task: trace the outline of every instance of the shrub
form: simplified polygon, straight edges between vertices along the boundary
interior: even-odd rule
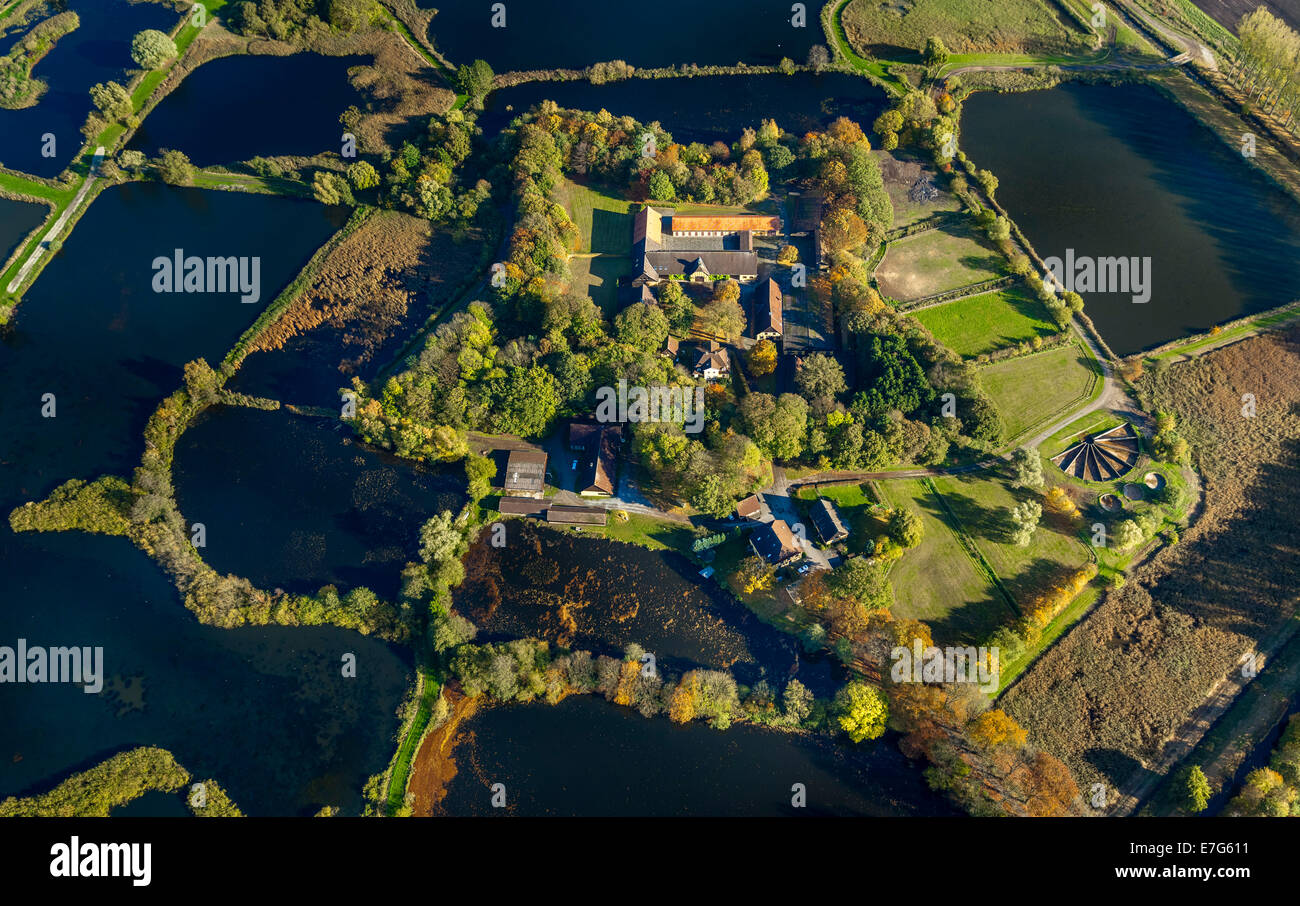
[[[152,70],[159,69],[177,56],[177,47],[168,35],[155,29],[147,29],[137,34],[131,42],[131,56],[134,62],[143,69]]]

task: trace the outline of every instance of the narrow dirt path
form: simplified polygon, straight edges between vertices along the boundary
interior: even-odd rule
[[[88,174],[76,196],[62,212],[6,288],[6,293],[15,294],[52,242],[57,239],[71,217],[81,206],[86,196],[98,179],[97,173],[101,162],[105,154],[105,148],[101,146],[96,149]]]

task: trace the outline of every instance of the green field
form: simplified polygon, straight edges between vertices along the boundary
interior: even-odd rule
[[[629,211],[630,202],[604,193],[599,190],[566,180],[557,190],[557,196],[578,228],[580,238],[577,253],[622,256],[630,255],[632,220]]]
[[[1073,343],[1047,351],[1023,356],[981,368],[980,373],[983,386],[1002,416],[1006,441],[1014,442],[1034,429],[1048,426],[1055,419],[1068,414],[1070,410],[1084,405],[1101,392],[1101,379],[1099,365],[1080,344]]]
[[[598,256],[594,257],[571,257],[568,262],[571,274],[571,286],[576,290],[582,291],[592,299],[607,317],[611,317],[618,312],[617,290],[619,277],[631,273],[632,262],[629,257]]]
[[[626,520],[621,519],[615,512],[611,512],[606,526],[589,528],[592,533],[614,540],[634,544],[654,550],[672,549],[684,552],[690,552],[694,534],[692,527],[687,524],[660,519],[636,513],[629,513]]]
[[[960,222],[937,229],[893,241],[875,274],[883,294],[897,300],[906,302],[999,277],[1002,273],[1003,259],[982,234],[968,223]]]
[[[1043,305],[1018,288],[1011,288],[940,305],[915,312],[914,316],[945,346],[962,356],[976,356],[1038,337],[1049,336],[1057,332]]]
[[[884,502],[891,507],[906,507],[918,513],[924,526],[924,538],[919,546],[906,552],[892,567],[889,577],[897,600],[891,612],[898,617],[922,620],[930,625],[936,643],[982,640],[1009,618],[1010,612],[1003,599],[964,548],[950,527],[938,502],[919,480],[889,480],[874,483]]]
[[[874,57],[873,48],[902,48],[919,50],[932,34],[941,37],[949,49],[954,52],[991,51],[1005,52],[1041,50],[1065,46],[1076,32],[1068,31],[1054,10],[1039,0],[853,0],[843,9],[842,22],[847,37],[855,52]]]
[[[1018,604],[1028,599],[1044,585],[1063,573],[1075,571],[1090,560],[1089,552],[1070,524],[1045,516],[1029,544],[1022,548],[1008,541],[1003,526],[1004,514],[1022,499],[1038,499],[1038,494],[1013,490],[1004,479],[981,474],[938,478],[933,482],[977,546]]]

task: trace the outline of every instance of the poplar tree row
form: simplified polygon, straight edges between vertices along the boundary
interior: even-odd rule
[[[1238,26],[1241,49],[1239,56],[1233,61],[1237,80],[1250,99],[1264,112],[1276,115],[1291,131],[1296,131],[1297,117],[1300,113],[1300,35],[1262,7],[1244,17]]]

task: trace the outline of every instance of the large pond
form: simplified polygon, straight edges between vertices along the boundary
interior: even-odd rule
[[[565,109],[607,110],[616,115],[629,115],[643,122],[659,121],[679,142],[733,140],[744,127],[757,127],[763,118],[772,118],[785,130],[798,134],[823,127],[840,115],[848,116],[868,127],[885,107],[884,93],[863,78],[843,73],[801,73],[790,75],[677,77],[651,80],[633,79],[597,85],[584,81],[554,82],[531,82],[492,92],[480,120],[486,136],[495,135],[509,120],[543,100],[552,100]]]
[[[43,222],[47,215],[49,209],[42,205],[17,201],[0,197],[0,269],[28,234]]]
[[[164,746],[197,778],[215,778],[248,814],[311,814],[327,803],[356,815],[365,779],[386,765],[398,725],[395,710],[409,680],[409,656],[380,642],[343,629],[270,627],[227,630],[202,626],[183,608],[169,579],[126,539],[70,534],[13,536],[5,523],[0,555],[7,593],[0,614],[0,640],[12,647],[20,637],[32,645],[86,645],[103,647],[104,690],[94,695],[68,684],[0,684],[0,718],[7,729],[0,759],[0,796],[47,789],[66,774],[92,766],[117,750],[142,745]],[[342,657],[356,655],[357,677],[342,677]]]
[[[160,400],[180,386],[183,363],[199,357],[217,364],[237,338],[346,218],[346,209],[330,209],[311,202],[265,196],[175,188],[149,182],[106,189],[93,203],[18,306],[14,326],[3,334],[3,366],[10,391],[0,396],[0,415],[8,428],[0,438],[0,459],[19,467],[2,470],[29,496],[40,496],[65,478],[93,478],[105,472],[127,473],[139,461],[143,425]],[[187,255],[260,257],[261,298],[255,304],[241,303],[239,293],[157,293],[152,289],[154,257],[172,255],[177,247]],[[55,393],[57,417],[41,416],[41,396]]]
[[[802,27],[796,27],[791,3],[784,0],[662,0],[651,8],[605,0],[573,0],[562,5],[546,0],[519,0],[501,5],[473,0],[418,0],[418,6],[438,9],[427,34],[437,49],[457,65],[483,58],[498,72],[561,68],[581,68],[600,61],[622,60],[640,68],[693,63],[702,65],[775,64],[784,56],[803,64],[812,46],[825,40],[817,17],[820,4],[808,3]],[[504,23],[498,16],[494,28],[494,7],[505,7]]]
[[[218,408],[210,411],[181,436],[176,448],[173,473],[178,503],[188,522],[201,522],[206,530],[205,560],[217,570],[247,577],[260,586],[310,594],[326,584],[336,584],[342,592],[362,584],[390,600],[398,594],[402,566],[418,557],[418,529],[427,518],[444,510],[458,511],[465,501],[463,472],[458,467],[440,473],[355,444],[342,421],[246,408]]]
[[[1125,355],[1300,298],[1300,207],[1180,107],[1147,86],[1114,87],[1072,84],[1046,91],[1012,94],[979,94],[966,101],[962,124],[962,147],[980,167],[992,170],[999,178],[998,198],[1043,258],[1120,257],[1150,260],[1147,303],[1133,302],[1136,292],[1083,292],[1085,309],[1116,354]]]
[[[128,145],[153,157],[163,148],[183,150],[197,166],[234,163],[257,156],[312,155],[325,151],[340,152],[343,130],[338,118],[348,106],[359,102],[359,95],[348,82],[348,68],[370,62],[366,56],[332,57],[303,53],[286,56],[233,56],[207,62],[192,73],[151,112]]]
[[[397,720],[394,714],[410,675],[409,658],[384,644],[344,630],[255,628],[227,631],[202,626],[186,611],[162,571],[125,539],[73,534],[16,534],[0,519],[0,572],[6,579],[0,609],[0,644],[102,645],[108,686],[96,696],[69,685],[0,685],[0,721],[8,730],[0,763],[0,796],[43,789],[125,747],[149,744],[167,747],[194,774],[219,780],[246,811],[255,814],[295,814],[334,802],[355,813],[365,779],[386,765]],[[0,514],[68,479],[129,472],[140,457],[142,424],[161,398],[180,386],[182,364],[198,355],[216,361],[338,225],[347,212],[287,199],[132,185],[105,190],[25,296],[13,324],[1,335],[0,366],[8,390],[0,398]],[[228,293],[155,294],[150,261],[176,247],[201,255],[261,255],[262,301],[253,306]],[[354,653],[361,668],[355,680],[340,676],[343,654]],[[55,393],[55,418],[40,416],[44,393]]]
[[[94,83],[113,80],[126,85],[127,71],[136,68],[130,56],[130,42],[137,32],[150,28],[169,31],[178,20],[178,14],[161,3],[120,0],[67,0],[65,7],[78,13],[81,27],[59,39],[53,49],[34,67],[33,76],[47,83],[48,89],[35,106],[17,110],[0,109],[0,159],[6,167],[43,176],[57,176],[72,160],[85,142],[80,130],[92,108],[88,91]],[[0,48],[7,51],[24,32],[12,31],[0,39]],[[55,136],[54,156],[43,156],[47,132]]]
[[[811,661],[801,654],[798,640],[765,624],[714,582],[698,577],[698,568],[683,556],[597,538],[584,538],[518,521],[505,522],[504,546],[491,545],[492,531],[485,532],[465,559],[466,581],[454,594],[455,607],[481,627],[483,639],[505,639],[531,636],[600,654],[617,654],[633,642],[654,653],[659,664],[677,672],[699,666],[732,670],[738,681],[750,685],[765,677],[779,690],[794,676],[820,696],[829,696],[836,686],[828,663]]]
[[[926,787],[919,768],[905,760],[890,736],[852,749],[817,736],[787,735],[740,724],[720,732],[700,723],[679,726],[663,718],[647,719],[592,696],[577,696],[553,706],[538,704],[484,709],[468,721],[454,755],[458,771],[449,784],[440,812],[451,815],[673,816],[788,816],[797,815],[908,816],[956,814],[947,802]],[[805,786],[808,804],[803,809],[792,807],[792,786],[797,783]],[[507,808],[492,807],[492,784],[505,784]]]

